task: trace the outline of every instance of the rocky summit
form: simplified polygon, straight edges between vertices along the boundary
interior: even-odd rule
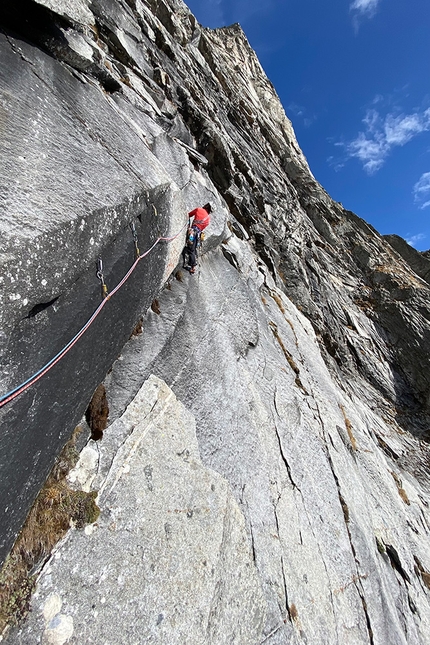
[[[68,479],[71,487],[96,494],[101,516],[83,529],[74,522],[51,556],[40,563],[30,612],[19,625],[8,627],[1,638],[12,645],[154,644],[173,645],[418,645],[430,644],[430,317],[429,256],[416,252],[397,236],[383,237],[359,217],[332,200],[313,177],[278,98],[239,24],[215,30],[203,28],[180,0],[3,0],[0,10],[0,200],[1,204],[0,345],[2,370],[0,376],[0,556],[4,562],[60,450],[82,418],[97,387],[103,382],[109,408],[108,426],[100,440],[88,439]],[[189,211],[208,202],[213,210],[194,276],[182,268],[181,257]]]

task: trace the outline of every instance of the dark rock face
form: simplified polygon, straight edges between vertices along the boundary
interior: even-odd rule
[[[107,287],[112,290],[133,263],[135,250],[130,224],[134,224],[142,252],[152,245],[159,234],[175,234],[184,224],[186,210],[182,197],[144,141],[140,128],[111,101],[105,89],[74,75],[74,70],[5,28],[1,37],[1,71],[3,126],[1,199],[5,209],[1,224],[2,232],[0,293],[1,309],[2,391],[6,392],[38,370],[70,340],[94,312],[102,296],[97,275],[97,258],[102,257]],[[131,332],[141,311],[148,307],[164,280],[166,265],[176,262],[183,241],[177,240],[173,255],[166,244],[159,244],[149,258],[143,259],[128,282],[97,319],[91,330],[45,378],[1,411],[1,553],[3,559],[52,463],[52,456],[60,449],[87,406],[90,397]],[[15,21],[4,19],[15,28],[19,3],[15,8]],[[25,23],[24,37],[28,38],[31,25]],[[7,2],[2,11],[12,11]]]
[[[421,253],[408,244],[404,239],[396,235],[385,235],[384,237],[390,244],[403,258],[410,266],[415,273],[428,283],[430,282],[430,261],[428,258],[429,253],[428,252]]]
[[[144,258],[121,290],[108,302],[89,330],[58,364],[44,377],[1,411],[1,448],[2,492],[1,497],[5,519],[3,529],[10,527],[8,533],[3,536],[5,547],[9,546],[13,533],[25,517],[34,494],[43,482],[52,464],[52,457],[62,446],[82,416],[94,390],[127,340],[141,311],[147,308],[162,284],[167,255],[167,247],[158,245],[150,259]],[[53,303],[49,305],[28,307],[28,314],[17,322],[9,334],[2,358],[2,364],[10,385],[16,385],[38,370],[73,338],[91,316],[102,297],[100,283],[96,277],[97,265],[94,260],[73,283],[67,286],[55,284],[57,294]],[[103,248],[104,277],[109,288],[115,286],[126,273],[134,259],[134,246],[130,228],[126,226],[114,240]],[[134,216],[143,249],[147,248],[154,239],[151,228],[143,229],[138,217]],[[46,281],[52,289],[51,275],[45,271]],[[39,242],[42,255],[44,246]],[[136,210],[134,215],[143,215]],[[168,225],[167,217],[163,226]],[[23,295],[30,293],[24,289]],[[76,255],[72,261],[77,262]]]
[[[430,609],[424,581],[429,574],[428,463],[430,316],[427,259],[405,250],[401,241],[383,238],[361,219],[332,200],[313,177],[278,99],[239,25],[215,30],[202,29],[181,0],[22,1],[2,4],[0,43],[2,158],[0,197],[5,212],[1,222],[0,339],[2,354],[1,391],[7,391],[37,370],[72,338],[94,311],[101,299],[96,260],[103,259],[105,281],[110,291],[126,273],[135,257],[132,223],[142,252],[159,237],[180,231],[191,208],[209,201],[215,206],[198,275],[173,274],[184,239],[157,244],[66,357],[32,387],[0,411],[0,484],[2,557],[6,554],[54,457],[86,409],[91,396],[121,351],[106,384],[112,433],[121,431],[120,418],[151,373],[163,379],[196,418],[196,431],[202,462],[227,480],[244,517],[253,560],[264,593],[266,613],[258,603],[253,630],[243,631],[243,643],[255,644],[264,612],[267,618],[260,638],[273,645],[286,643],[428,644]],[[139,317],[145,314],[142,333],[123,347]],[[166,645],[175,642],[174,630],[164,632]],[[229,634],[217,632],[218,642],[229,642]],[[230,554],[228,530],[223,545]]]

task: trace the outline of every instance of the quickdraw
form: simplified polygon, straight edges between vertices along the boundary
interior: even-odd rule
[[[138,244],[138,238],[134,222],[131,222],[130,225],[132,232],[133,239],[135,247],[136,257],[137,259],[140,255],[140,252]]]
[[[101,283],[102,296],[103,298],[107,298],[109,294],[108,293],[108,289],[106,284],[105,284],[103,272],[103,263],[101,258],[98,258],[98,269],[96,274]]]
[[[169,243],[176,239],[184,230],[189,222],[186,222],[178,232],[172,236],[158,236],[156,240],[149,249],[137,257],[130,268],[120,281],[109,294],[104,280],[102,259],[99,258],[97,264],[97,278],[101,281],[103,299],[92,315],[83,326],[71,340],[52,358],[40,369],[22,383],[5,394],[0,397],[0,408],[13,400],[39,380],[61,360],[79,340],[92,324],[104,307],[109,301],[124,284],[134,271],[140,260],[147,256],[161,242]],[[156,210],[154,206],[155,214]]]

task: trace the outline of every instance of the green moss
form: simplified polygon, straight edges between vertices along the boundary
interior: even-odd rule
[[[85,525],[93,523],[97,520],[100,514],[100,510],[95,501],[97,495],[97,491],[93,491],[89,493],[86,493],[82,491],[73,491],[71,498],[71,518],[75,524],[76,528],[83,528]]]
[[[382,554],[386,553],[386,548],[384,543],[376,536],[376,541],[378,552]]]

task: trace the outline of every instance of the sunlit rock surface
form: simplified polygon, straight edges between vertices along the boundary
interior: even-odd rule
[[[134,580],[119,604],[121,619],[135,626],[135,598],[143,604],[144,628],[155,642],[220,643],[418,645],[430,643],[429,391],[430,317],[428,277],[409,250],[386,240],[360,218],[333,201],[314,179],[275,92],[238,24],[214,31],[200,27],[181,0],[68,2],[5,3],[1,53],[5,134],[0,144],[8,162],[0,168],[2,219],[4,389],[11,387],[45,363],[81,327],[100,301],[100,285],[95,276],[97,257],[105,259],[107,285],[115,285],[133,262],[135,250],[130,224],[134,222],[142,252],[161,234],[172,235],[186,223],[186,211],[209,200],[215,208],[196,276],[175,270],[183,241],[160,246],[141,263],[129,286],[113,297],[97,327],[91,328],[64,362],[1,412],[2,525],[3,553],[7,551],[56,453],[83,412],[94,389],[118,357],[106,379],[111,424],[101,442],[85,449],[89,466],[100,452],[100,473],[75,476],[87,488],[102,489],[103,518],[92,533],[73,532],[54,558],[40,579],[30,623],[9,635],[10,642],[27,643],[28,633],[39,639],[52,621],[65,642],[122,642],[113,623],[108,637],[102,612],[85,624],[90,595],[116,596],[121,571],[113,566],[114,576],[83,579],[94,546],[99,558],[107,515],[129,505],[151,507],[150,480],[159,468],[171,493],[202,508],[207,483],[215,477],[224,493],[213,502],[214,531],[201,542],[205,516],[180,517],[190,547],[164,581],[174,580],[171,602],[166,610],[158,609],[156,580]],[[110,470],[108,454],[123,453],[149,417],[144,403],[134,422],[125,423],[131,403],[151,374],[163,380],[195,421],[199,460],[195,440],[187,438],[199,475],[190,476],[163,415],[154,423],[164,435],[157,446],[144,436],[129,469],[142,487],[130,503],[123,474],[111,494],[103,483]],[[190,603],[185,610],[181,584],[193,586],[200,568],[184,573],[184,562],[200,563],[200,548],[211,549],[222,521],[233,525],[219,557],[219,595],[202,573],[201,622]],[[162,559],[169,544],[162,523],[135,514],[126,522],[131,535],[154,534],[153,560]],[[126,573],[147,563],[123,545],[103,566],[121,561]],[[163,519],[172,505],[160,488],[156,509]],[[206,599],[216,595],[220,603],[211,624]],[[125,342],[140,315],[144,316],[143,333]],[[16,7],[33,11],[33,21],[22,22]],[[237,552],[247,573],[235,579]],[[235,592],[248,609],[241,613],[231,599]],[[183,611],[175,633],[171,616]],[[145,449],[152,460],[139,459]]]
[[[245,528],[245,521],[227,483],[221,476],[202,465],[196,440],[194,420],[163,382],[151,376],[122,416],[112,427],[112,438],[101,449],[95,475],[101,488],[99,499],[102,513],[96,524],[84,532],[72,531],[45,568],[34,601],[33,611],[25,628],[9,639],[12,643],[121,643],[210,644],[258,642],[264,624],[265,604]],[[119,449],[115,442],[119,434],[124,439]],[[108,470],[103,477],[99,469]]]

